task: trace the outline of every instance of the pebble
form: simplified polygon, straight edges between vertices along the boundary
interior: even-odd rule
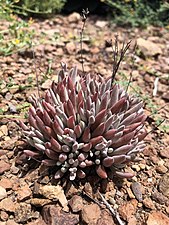
[[[149,214],[146,224],[147,225],[168,225],[169,223],[169,217],[166,216],[166,215],[159,211],[157,212],[158,211],[155,211],[151,212],[151,214]]]
[[[159,153],[160,153],[160,156],[165,158],[169,158],[169,146],[165,147],[162,148],[164,149],[161,149]]]
[[[140,162],[139,166],[141,170],[143,170],[147,167],[146,166],[145,164],[141,164]]]
[[[143,200],[143,205],[148,208],[151,209],[155,209],[155,206],[153,202],[150,198],[148,198],[148,197]]]
[[[7,194],[6,189],[1,186],[0,187],[0,200],[1,200],[7,197]]]
[[[75,53],[76,49],[76,47],[74,43],[72,42],[68,42],[66,45],[66,49],[69,55],[70,54],[71,55]]]
[[[138,165],[132,165],[132,169],[135,169],[138,173],[140,170],[140,166]]]
[[[135,197],[135,196],[130,188],[127,188],[127,192],[130,199],[134,199]]]
[[[83,223],[89,224],[96,225],[98,220],[101,215],[101,211],[99,206],[96,204],[92,204],[84,206],[84,208],[83,208],[81,213],[82,219],[85,222]]]
[[[162,54],[161,46],[160,45],[149,40],[144,39],[140,37],[140,38],[137,39],[137,43],[138,47],[142,53],[143,53],[144,57],[152,56],[156,56],[160,54]]]
[[[39,193],[47,198],[55,201],[58,200],[62,206],[64,211],[69,211],[67,198],[66,197],[65,195],[62,187],[58,185],[57,186],[51,185],[44,185],[46,186],[41,186],[39,189]]]
[[[20,203],[19,203],[15,210],[14,215],[15,213],[15,218],[16,222],[20,223],[24,223],[28,221],[28,220],[32,218],[32,216],[31,205],[24,202]]]
[[[4,155],[5,155],[5,151],[4,150],[0,150],[0,157]]]
[[[159,165],[156,167],[156,171],[161,174],[165,174],[168,170],[164,165]]]
[[[69,22],[72,23],[74,22],[75,23],[79,21],[80,19],[81,21],[81,17],[79,13],[73,12],[75,13],[70,14],[67,19],[68,19]]]
[[[11,166],[10,165],[10,164],[5,162],[4,160],[0,160],[0,174],[2,174],[7,171],[9,171]]]
[[[51,224],[64,225],[77,225],[79,222],[79,215],[75,214],[71,214],[64,212],[60,206],[56,205],[45,205],[42,210],[42,216],[44,220],[47,224]]]
[[[136,225],[137,223],[136,217],[135,216],[131,216],[128,221],[128,225]]]
[[[37,198],[32,198],[30,202],[31,204],[37,207],[41,207],[47,204],[51,203],[51,200],[47,199]]]
[[[141,191],[142,187],[141,184],[137,182],[133,182],[131,185],[131,189],[132,189],[134,195],[139,202],[143,201],[142,200],[142,189]]]
[[[96,24],[95,25],[100,28],[103,28],[108,25],[108,22],[106,21],[101,20],[97,20]]]
[[[161,193],[167,197],[169,197],[169,172],[163,175],[163,176],[160,180],[159,185],[159,189]]]
[[[19,168],[15,166],[12,166],[10,170],[12,174],[17,174],[19,172]]]
[[[41,88],[45,90],[48,89],[49,89],[50,85],[51,87],[52,81],[53,80],[47,79],[41,86]]]
[[[129,220],[131,217],[132,216],[135,214],[137,206],[138,203],[136,199],[133,199],[125,203],[119,207],[118,211],[122,218],[123,219],[127,221],[129,221]]]
[[[8,212],[13,212],[11,213],[15,212],[15,210],[18,205],[18,203],[11,201],[13,200],[9,197],[7,198],[6,198],[0,201],[0,210],[4,210]]]
[[[8,134],[8,129],[6,125],[2,125],[1,127],[0,125],[0,137],[7,136]]]
[[[97,225],[115,225],[114,221],[112,217],[112,216],[107,209],[105,209],[101,211],[101,216],[97,222]]]
[[[8,213],[4,212],[6,211],[1,211],[0,213],[0,217],[2,221],[7,221],[9,216]]]
[[[161,204],[167,204],[168,200],[168,198],[166,197],[161,193],[156,190],[158,189],[154,189],[154,191],[152,193],[152,199]],[[165,189],[167,192],[169,191]]]
[[[17,199],[20,201],[26,200],[26,199],[30,198],[30,197],[32,193],[32,192],[28,185],[24,185],[26,186],[23,186],[19,189],[16,191],[17,195]]]
[[[78,195],[74,195],[69,201],[69,204],[73,212],[78,212],[82,210],[83,206],[83,199],[79,196]]]

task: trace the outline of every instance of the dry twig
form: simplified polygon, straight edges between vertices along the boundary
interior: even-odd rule
[[[99,193],[99,194],[103,202],[112,214],[118,223],[120,225],[125,225],[125,221],[124,223],[120,218],[118,213],[116,213],[118,212],[114,210],[111,206],[106,200],[100,192]]]
[[[80,50],[81,48],[80,55],[82,68],[83,74],[84,72],[84,63],[82,51],[83,49],[83,38],[84,30],[87,18],[87,17],[89,13],[88,9],[84,10],[83,8],[82,13],[82,20],[83,24],[80,32]]]

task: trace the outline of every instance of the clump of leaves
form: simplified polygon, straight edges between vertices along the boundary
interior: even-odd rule
[[[36,16],[44,17],[48,17],[52,15],[60,12],[64,6],[66,0],[42,0],[44,1],[38,0],[22,0],[18,3],[20,4],[15,5],[15,8],[19,9],[25,16],[31,15]]]
[[[8,25],[7,29],[0,31],[0,54],[7,55],[9,55],[22,49],[31,47],[32,43],[32,40],[34,36],[34,32],[33,28],[31,31],[30,27],[33,22],[32,18],[27,21],[20,18],[15,14],[19,12],[15,9],[14,4],[17,1],[6,1],[4,0],[0,2],[0,18],[5,20],[9,22]]]
[[[21,126],[27,140],[34,148],[33,150],[24,150],[24,153],[30,157],[39,160],[44,164],[55,169],[55,179],[61,178],[64,174],[68,174],[71,181],[77,178],[84,178],[88,173],[89,167],[93,167],[100,178],[112,178],[114,174],[128,178],[133,176],[132,174],[123,172],[122,168],[131,161],[137,161],[137,154],[144,149],[145,145],[142,141],[147,134],[144,128],[144,122],[146,117],[143,111],[143,103],[140,99],[128,95],[125,90],[116,84],[112,85],[112,77],[106,80],[101,77],[97,77],[89,75],[83,76],[79,75],[75,66],[69,72],[64,64],[58,76],[58,83],[53,82],[51,88],[47,91],[44,99],[40,101],[35,97],[30,98],[32,105],[30,109],[28,118],[29,122],[29,127],[21,122]]]
[[[125,0],[121,1],[115,0],[116,1],[107,0],[103,1],[112,9],[112,15],[113,13],[114,22],[118,24],[116,25],[128,26],[137,27],[142,26],[140,27],[145,27],[150,24],[154,25],[163,26],[167,26],[169,22],[169,4],[166,0],[161,1],[157,0],[153,1],[137,0]]]

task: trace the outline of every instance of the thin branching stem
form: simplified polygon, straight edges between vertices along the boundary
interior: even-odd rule
[[[82,20],[83,24],[80,32],[80,55],[82,68],[83,74],[85,72],[84,67],[83,51],[83,40],[85,25],[86,25],[87,17],[89,13],[88,9],[84,10],[83,8],[82,13]]]
[[[120,64],[124,58],[125,55],[130,46],[131,42],[130,40],[125,46],[125,44],[123,41],[123,45],[121,49],[119,51],[119,46],[118,35],[116,35],[115,38],[115,42],[113,50],[113,67],[112,71],[113,69],[112,74],[112,84],[113,84],[116,74],[119,68]]]
[[[136,55],[136,50],[137,44],[135,43],[133,50],[133,54],[131,60],[132,58],[132,62],[131,69],[129,79],[126,89],[126,93],[127,92],[131,82],[132,82],[133,70],[134,70],[135,58],[134,56]]]
[[[106,206],[112,214],[113,216],[116,220],[119,225],[125,225],[125,221],[124,223],[119,216],[119,215],[111,206],[106,200],[100,192],[99,193],[99,194],[101,198],[101,199]]]
[[[39,82],[37,69],[37,65],[36,61],[35,52],[33,48],[33,55],[34,69],[36,77],[36,85],[37,87],[38,97],[40,100],[40,93]]]

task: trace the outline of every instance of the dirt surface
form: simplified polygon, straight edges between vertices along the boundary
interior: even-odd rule
[[[146,114],[150,116],[147,123],[148,132],[154,127],[156,123],[165,118],[165,122],[146,137],[147,148],[141,155],[142,161],[128,166],[125,170],[136,173],[134,178],[128,180],[116,179],[112,182],[100,181],[91,178],[80,184],[68,182],[64,180],[57,182],[52,180],[50,175],[45,167],[35,167],[35,162],[25,159],[21,153],[27,146],[23,139],[21,130],[17,122],[20,119],[26,122],[25,116],[29,107],[28,97],[33,93],[37,94],[36,73],[39,74],[38,80],[41,97],[50,84],[52,80],[56,80],[61,61],[67,63],[69,68],[76,64],[81,71],[81,60],[79,39],[82,23],[79,14],[73,13],[67,17],[59,16],[49,20],[35,21],[32,26],[36,31],[35,48],[35,59],[33,55],[33,49],[26,49],[7,57],[0,56],[0,63],[1,67],[0,74],[0,225],[15,225],[19,224],[40,225],[50,224],[55,225],[96,224],[101,225],[125,223],[131,225],[169,225],[169,131],[167,127],[169,123],[169,81],[169,32],[162,28],[149,27],[145,30],[117,28],[106,19],[92,16],[88,19],[84,35],[83,54],[85,71],[100,74],[107,77],[111,75],[113,58],[111,47],[106,46],[106,42],[118,35],[120,43],[132,39],[131,47],[124,61],[116,78],[124,86],[129,79],[131,69],[133,72],[132,81],[130,85],[130,92],[138,92],[145,102]],[[132,49],[136,39],[138,46],[134,57],[135,61],[132,69]],[[98,192],[98,189],[114,211],[116,216],[107,208]],[[5,22],[0,22],[1,29],[5,28]],[[151,113],[157,111],[155,118]],[[153,87],[156,82],[156,88]]]

